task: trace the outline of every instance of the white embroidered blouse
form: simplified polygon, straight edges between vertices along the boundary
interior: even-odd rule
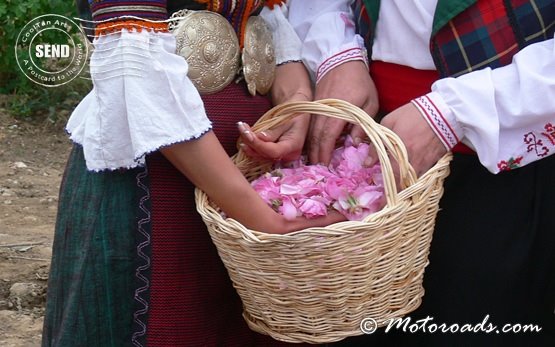
[[[107,169],[128,168],[143,165],[144,155],[164,146],[198,137],[211,129],[201,98],[187,76],[188,67],[184,59],[175,54],[175,40],[170,33],[124,31],[94,39],[95,51],[91,58],[91,71],[94,87],[74,111],[66,127],[73,141],[83,146],[88,169],[98,171]],[[494,173],[510,168],[514,164],[521,166],[555,153],[555,42],[551,39],[530,46],[518,53],[511,64],[502,68],[476,71],[457,78],[442,79],[433,84],[431,92],[413,101],[444,144],[450,150],[458,140],[475,149],[483,165]],[[264,9],[262,14],[273,29],[278,63],[300,59],[306,64],[315,83],[335,66],[350,60],[367,60],[362,39],[356,32],[349,1],[325,0],[289,0],[286,6]],[[436,0],[382,0],[372,59],[406,65],[421,69],[434,69],[427,43],[429,37]]]
[[[413,101],[447,149],[452,149],[457,142],[461,141],[476,151],[482,164],[493,173],[525,165],[555,153],[555,47],[554,38],[528,47],[518,53],[510,65],[492,70],[488,68],[455,78],[442,79],[433,84],[431,92]],[[316,83],[332,67],[350,60],[365,60],[360,38],[355,33],[350,1],[322,0],[288,0],[287,5],[272,11],[264,10],[264,17],[273,17],[268,22],[277,24],[276,30],[282,27],[290,28],[282,31],[290,35],[275,36],[277,49],[288,53],[278,56],[278,61],[303,60]],[[381,2],[371,59],[405,65],[424,70],[435,69],[428,47],[432,27],[433,15],[437,0],[390,0]]]

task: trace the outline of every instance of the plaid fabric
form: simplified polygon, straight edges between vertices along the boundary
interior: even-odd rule
[[[434,20],[434,28],[430,44],[431,53],[441,77],[451,76],[455,77],[465,73],[486,67],[496,68],[510,63],[514,55],[521,49],[530,44],[552,38],[555,30],[555,0],[509,0],[447,1],[439,0]],[[370,57],[373,38],[373,33],[379,10],[379,0],[356,0],[353,7],[357,22],[359,33],[364,37]]]
[[[441,77],[451,76],[455,77],[485,67],[495,68],[509,64],[516,53],[527,45],[552,38],[555,28],[555,0],[537,0],[533,1],[515,0],[490,0],[486,1],[478,1],[455,17],[433,35],[430,45],[433,58]]]
[[[355,18],[355,22],[358,34],[361,35],[366,43],[367,52],[367,56],[371,57],[372,52],[371,47],[372,47],[371,42],[373,42],[373,36],[376,23],[378,16],[378,12],[379,8],[380,0],[355,0],[352,6]]]

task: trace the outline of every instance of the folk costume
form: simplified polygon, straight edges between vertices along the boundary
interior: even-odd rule
[[[368,337],[357,340],[363,346],[372,342],[387,346],[555,346],[555,235],[552,219],[555,209],[552,197],[555,192],[555,143],[554,139],[555,99],[555,1],[411,1],[357,1],[360,34],[365,37],[371,58],[370,71],[379,93],[381,112],[386,113],[412,100],[446,147],[454,152],[450,176],[446,179],[444,196],[441,202],[424,281],[425,294],[421,308],[410,315],[413,321],[432,317],[435,324],[478,324],[485,320],[496,325],[501,332],[456,333],[422,332],[413,334],[399,330],[383,334],[379,343]],[[502,333],[501,329],[507,324],[535,324],[541,327],[541,332]],[[345,343],[356,346],[355,339]]]
[[[218,91],[201,96],[187,75],[190,67],[181,56],[176,55],[176,39],[168,30],[168,17],[175,11],[183,9],[219,12],[236,31],[239,43],[247,19],[265,4],[261,1],[181,1],[147,0],[138,1],[90,0],[90,8],[95,27],[94,52],[90,61],[93,89],[76,108],[67,124],[67,130],[75,144],[71,152],[61,186],[42,342],[42,346],[270,346],[283,344],[250,330],[242,317],[242,305],[194,204],[194,186],[159,153],[159,147],[198,138],[212,128],[229,155],[236,151],[236,121],[252,123],[272,106],[268,97],[249,94],[245,82],[230,83]]]
[[[314,58],[314,50],[304,48],[325,37],[324,25],[348,32],[354,25],[336,10],[352,4],[357,31],[364,39],[368,52],[370,72],[378,91],[380,114],[384,115],[409,102],[415,105],[448,150],[455,152],[441,205],[424,282],[426,292],[421,308],[410,315],[413,321],[430,316],[435,324],[478,324],[486,319],[501,329],[505,323],[536,324],[542,328],[541,332],[515,333],[398,333],[391,331],[386,334],[347,339],[343,345],[419,346],[555,346],[555,234],[552,221],[555,209],[552,197],[555,192],[555,102],[555,0],[531,1],[474,0],[458,1],[430,0],[408,1],[306,1],[290,0],[277,16],[286,18],[275,27],[290,25],[301,42],[296,58],[304,61],[316,83],[328,71],[339,63],[332,57],[323,61]],[[343,49],[337,56],[352,54],[354,60],[365,60],[364,56],[350,48]],[[344,23],[328,25],[331,12]]]

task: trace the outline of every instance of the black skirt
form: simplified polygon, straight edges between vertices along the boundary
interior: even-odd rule
[[[394,325],[388,331],[384,328],[374,334],[345,340],[337,345],[366,346],[431,347],[435,346],[508,347],[516,346],[551,347],[555,345],[555,155],[513,171],[492,174],[481,165],[475,155],[455,154],[450,175],[445,182],[445,192],[441,201],[429,257],[430,263],[426,270],[424,280],[425,293],[421,307],[410,314],[408,324]],[[476,331],[460,332],[471,328]]]

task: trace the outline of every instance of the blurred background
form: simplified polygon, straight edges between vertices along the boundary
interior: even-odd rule
[[[19,69],[16,62],[16,54],[22,54],[21,49],[15,49],[16,40],[19,33],[26,23],[40,15],[49,14],[58,14],[73,18],[78,16],[77,6],[75,2],[70,0],[39,0],[27,1],[3,0],[0,4],[0,92],[3,96],[3,106],[17,119],[30,121],[45,122],[52,124],[64,123],[67,118],[67,114],[90,89],[90,81],[80,78],[75,78],[72,82],[56,88],[47,88],[36,84],[25,77]]]
[[[90,80],[81,77],[88,77],[88,65],[83,70],[82,75],[63,85],[49,88],[30,81],[19,68],[16,61],[16,55],[24,54],[16,44],[17,38],[23,27],[34,18],[47,14],[57,14],[72,18],[78,16],[77,4],[71,0],[1,0],[0,5],[0,347],[32,347],[40,345],[46,291],[55,218],[57,210],[58,190],[66,160],[71,144],[64,130],[64,126],[73,109],[92,87]]]

